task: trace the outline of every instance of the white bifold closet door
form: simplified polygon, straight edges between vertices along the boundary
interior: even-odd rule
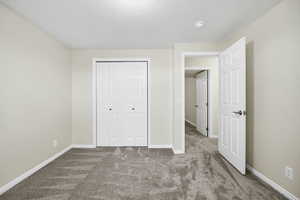
[[[101,62],[97,64],[97,146],[147,146],[147,85],[147,62]]]

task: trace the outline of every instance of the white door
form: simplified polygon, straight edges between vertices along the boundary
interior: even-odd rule
[[[208,125],[207,121],[208,105],[207,91],[208,83],[207,85],[208,79],[208,75],[207,71],[204,71],[197,75],[196,80],[196,92],[197,100],[196,111],[197,125],[197,129],[202,135],[207,136],[208,134]]]
[[[246,168],[246,158],[245,154],[246,150],[246,115],[246,74],[246,52],[245,47],[247,39],[243,38],[237,42],[220,54],[220,93],[220,133],[218,149],[221,154],[234,166],[243,174],[245,174]]]
[[[103,62],[97,64],[97,146],[147,146],[147,62]]]

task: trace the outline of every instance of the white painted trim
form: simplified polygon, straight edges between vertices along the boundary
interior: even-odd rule
[[[151,61],[151,58],[149,57],[135,58],[127,57],[129,58],[124,57],[122,58],[93,58],[93,63],[99,62],[103,61],[101,62],[132,62],[130,61],[136,62],[140,61],[141,62],[146,62]]]
[[[196,127],[198,126],[194,123],[186,119],[185,120],[185,121],[194,126]]]
[[[97,91],[97,68],[96,64],[97,60],[93,59],[92,70],[92,130],[93,136],[92,136],[93,141],[93,145],[97,146]]]
[[[185,67],[185,71],[192,71],[205,70],[209,70],[209,68],[205,66],[194,66],[196,67],[192,66],[194,67]]]
[[[151,76],[150,69],[151,59],[149,58],[146,59],[147,63],[147,88],[148,86],[147,91],[148,95],[147,99],[148,103],[147,101],[148,108],[147,112],[148,116],[147,115],[148,119],[148,123],[147,125],[148,131],[148,139],[147,137],[148,147],[150,143],[151,144],[151,115],[150,116],[151,110]]]
[[[12,188],[16,185],[30,176],[42,168],[68,151],[72,148],[72,145],[64,149],[60,152],[57,153],[41,163],[34,167],[30,169],[21,175],[17,177],[5,185],[0,188],[0,195],[1,195],[7,191]]]
[[[183,150],[175,150],[172,146],[172,150],[174,154],[184,154],[186,152]]]
[[[73,148],[88,149],[96,148],[96,145],[92,144],[91,145],[85,144],[73,144],[72,147]]]
[[[247,165],[247,169],[251,172],[256,176],[269,185],[283,195],[290,200],[300,200],[300,198],[297,197],[291,193],[275,182],[269,178],[265,176],[265,175],[258,171],[254,168],[249,165]]]
[[[151,149],[162,148],[171,149],[172,147],[172,145],[170,144],[165,144],[161,145],[149,145],[148,149],[149,148]]]
[[[181,115],[183,125],[181,131],[182,135],[181,133],[182,146],[182,150],[177,150],[173,149],[174,154],[178,154],[185,153],[185,53],[182,53],[181,58],[181,67],[180,71],[183,77],[181,84],[181,87],[183,91],[182,94],[181,98],[182,100],[182,117]]]
[[[191,51],[193,52],[184,52],[181,54],[185,57],[186,56],[219,56],[220,52],[216,51],[210,52],[206,52],[198,51],[200,52],[196,51],[197,52]]]
[[[97,141],[97,94],[96,90],[97,86],[97,68],[96,66],[97,62],[118,62],[122,61],[127,62],[133,61],[137,62],[138,61],[143,62],[147,62],[147,94],[148,92],[147,98],[148,104],[147,117],[148,122],[147,127],[148,131],[147,136],[147,145],[148,147],[151,143],[151,119],[150,121],[151,115],[151,84],[150,79],[151,81],[150,67],[151,61],[152,59],[148,57],[144,58],[93,58],[92,69],[92,119],[93,141],[93,145],[97,147],[98,146]]]

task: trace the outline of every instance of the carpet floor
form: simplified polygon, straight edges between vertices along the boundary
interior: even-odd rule
[[[7,192],[0,196],[0,200],[281,200],[286,199],[267,185],[263,183],[251,174],[245,176],[241,175],[217,153],[217,140],[200,136],[192,126],[186,126],[186,154],[180,155],[173,155],[172,151],[167,149],[123,148],[72,149],[42,169]]]

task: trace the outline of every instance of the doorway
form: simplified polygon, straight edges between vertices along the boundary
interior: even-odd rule
[[[217,56],[219,60],[219,76],[220,90],[218,99],[220,103],[218,115],[219,119],[218,132],[218,141],[217,148],[218,152],[242,174],[246,174],[246,38],[242,38],[224,50],[220,53],[202,52],[182,52],[182,72],[186,69],[189,57],[202,56]],[[182,136],[183,148],[185,148],[185,133],[183,128]],[[181,119],[183,119],[183,125],[185,125],[184,115],[184,111],[181,115]],[[181,108],[185,111],[184,102]],[[209,116],[209,124],[210,126],[211,121]],[[193,60],[192,63],[191,68],[193,68]],[[176,139],[173,141],[181,141]],[[208,126],[208,131],[211,129]],[[184,93],[184,86],[183,88],[183,95]],[[183,98],[183,103],[184,101],[184,95]],[[181,73],[184,76],[184,73]],[[209,98],[208,102],[210,102]]]
[[[95,140],[96,146],[115,146],[119,147],[134,146],[148,146],[148,129],[149,125],[148,121],[149,117],[148,90],[148,60],[98,60],[94,64],[94,104],[95,102],[94,116]]]
[[[219,65],[218,56],[186,56],[185,59],[185,126],[191,126],[195,128],[200,135],[212,138],[217,138],[218,136],[219,105],[219,80],[218,76],[219,70]]]
[[[208,79],[208,70],[186,69],[185,72],[185,117],[186,125],[192,126],[196,128],[199,133],[204,136],[208,136]]]

